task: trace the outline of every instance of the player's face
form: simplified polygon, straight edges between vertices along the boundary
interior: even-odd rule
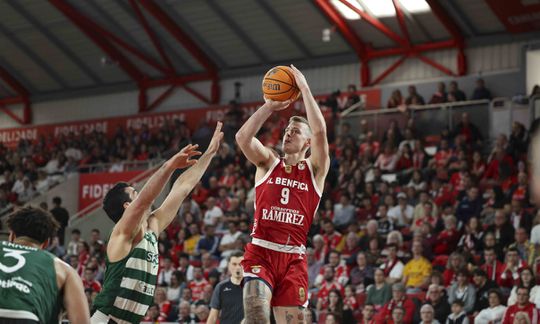
[[[285,130],[282,142],[283,142],[283,151],[288,154],[292,154],[297,153],[301,151],[309,145],[309,131],[308,126],[302,123],[296,122],[291,122]]]
[[[243,270],[241,266],[241,262],[243,259],[243,257],[231,257],[228,267],[229,273],[234,277],[237,279],[241,279],[243,275]]]

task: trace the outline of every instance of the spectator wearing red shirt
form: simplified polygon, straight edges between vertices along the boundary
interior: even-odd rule
[[[172,308],[171,302],[167,300],[167,297],[165,288],[161,287],[157,287],[155,291],[154,302],[154,303],[158,305],[159,311],[159,315],[165,318],[167,318]]]
[[[332,266],[327,265],[323,269],[324,273],[323,278],[323,282],[321,283],[319,291],[317,293],[317,298],[318,302],[317,303],[318,309],[322,309],[326,308],[328,303],[327,298],[331,290],[338,290],[342,294],[345,292],[341,284],[339,284],[335,277],[335,272]],[[320,304],[320,308],[319,307]]]
[[[405,311],[404,319],[404,323],[408,324],[412,324],[415,311],[416,307],[414,303],[411,299],[406,297],[405,290],[405,286],[401,283],[397,283],[392,286],[392,299],[388,303],[384,305],[380,312],[376,316],[376,320],[374,321],[378,324],[383,324],[390,320],[393,309],[398,306],[402,307]]]
[[[344,286],[349,280],[347,267],[343,261],[341,261],[340,253],[335,250],[331,250],[328,255],[328,262],[327,266],[333,267],[334,272],[334,276],[340,285]],[[324,281],[325,269],[326,268],[322,268],[319,273],[315,281],[316,285],[321,283]]]
[[[516,200],[521,201],[527,203],[529,200],[529,188],[528,177],[525,172],[519,172],[517,178],[517,183],[511,187],[507,195],[507,199],[512,200]]]
[[[205,286],[209,285],[208,281],[204,278],[203,271],[201,267],[194,267],[193,274],[194,277],[192,281],[189,282],[188,286],[191,290],[192,296],[192,302],[195,302],[202,299],[203,297],[204,290]]]
[[[512,159],[504,150],[500,148],[496,148],[493,154],[493,158],[489,163],[484,174],[484,179],[492,179],[498,182],[501,178],[501,167],[509,168],[509,172],[511,173],[514,167],[514,163]]]
[[[340,243],[343,238],[341,233],[335,230],[333,222],[328,220],[324,220],[323,223],[323,230],[324,232],[323,237],[325,244],[326,247],[330,250],[334,250],[338,247]]]
[[[375,324],[375,310],[374,305],[370,304],[365,304],[362,310],[362,319],[360,322],[360,324]]]
[[[86,268],[84,272],[83,285],[85,289],[92,289],[92,291],[98,293],[100,292],[102,288],[101,284],[97,281],[95,279],[96,274],[98,269],[94,268]]]
[[[486,164],[483,160],[480,152],[478,151],[474,151],[473,154],[472,159],[471,174],[477,178],[475,179],[481,179],[483,175],[486,170]]]
[[[162,322],[166,322],[167,318],[161,315],[159,310],[159,306],[156,304],[152,304],[148,309],[148,310],[145,317],[144,317],[142,321],[145,322],[158,323]]]
[[[527,267],[527,263],[520,259],[518,251],[516,248],[509,248],[506,253],[506,262],[502,272],[500,276],[500,280],[499,282],[500,286],[505,288],[510,289],[514,286],[519,284],[519,274],[522,269]]]
[[[445,83],[443,82],[439,82],[437,86],[437,92],[434,93],[431,98],[429,102],[429,104],[436,104],[443,103],[447,102],[447,94],[445,88]]]
[[[447,255],[454,251],[460,238],[459,233],[456,228],[456,224],[457,222],[455,216],[447,216],[444,220],[445,228],[437,236],[435,245],[433,251],[437,256],[442,254]]]
[[[322,235],[318,234],[317,234],[313,237],[313,241],[314,255],[316,261],[319,262],[323,263],[325,259],[328,249],[327,245],[326,244]]]
[[[200,205],[204,203],[207,199],[209,195],[209,191],[203,187],[202,183],[198,183],[195,187],[191,195],[191,199]],[[187,198],[186,201],[188,200]]]
[[[449,287],[453,282],[457,280],[457,273],[462,270],[466,268],[466,264],[465,259],[461,253],[457,252],[453,252],[450,256],[447,263],[446,268],[442,275],[443,275],[443,282],[445,287]]]
[[[361,156],[363,156],[370,152],[372,156],[377,156],[379,153],[380,143],[374,140],[373,138],[374,134],[370,131],[367,135],[366,137],[366,141],[360,145],[359,154]]]
[[[465,111],[461,116],[461,121],[456,126],[453,133],[454,137],[459,135],[463,136],[467,144],[475,144],[477,145],[481,143],[483,137],[480,131],[477,126],[470,122],[469,114]]]
[[[510,324],[517,323],[513,320],[518,312],[522,312],[526,313],[531,324],[538,324],[539,312],[536,308],[534,304],[529,302],[529,289],[525,287],[518,287],[517,292],[517,303],[507,308],[504,314],[502,324]]]

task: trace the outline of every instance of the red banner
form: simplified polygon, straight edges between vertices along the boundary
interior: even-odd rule
[[[80,174],[79,183],[79,212],[96,201],[103,198],[106,193],[114,186],[114,184],[120,181],[129,181],[144,171],[142,170],[138,170],[136,171],[130,171],[114,173],[107,173],[109,172],[102,173]]]
[[[108,136],[112,136],[118,127],[126,128],[140,129],[143,124],[147,124],[150,130],[160,128],[166,120],[172,121],[177,119],[186,122],[187,126],[192,130],[196,129],[200,124],[201,121],[215,122],[219,120],[224,120],[225,115],[231,106],[215,106],[206,108],[184,109],[172,112],[156,113],[145,113],[137,115],[110,118],[68,122],[63,123],[6,129],[0,130],[0,143],[2,143],[7,147],[15,148],[21,138],[31,141],[36,141],[42,136],[49,136],[51,133],[55,138],[62,134],[66,135],[72,133],[76,135],[89,133],[95,130],[106,133]],[[356,91],[361,101],[365,103],[366,107],[380,107],[381,93],[379,89]],[[283,115],[289,115],[293,113],[304,114],[304,109],[302,100],[298,100],[293,105],[293,107],[283,111]],[[251,103],[241,104],[240,107],[244,112],[250,115],[263,104],[260,102],[253,102]],[[343,108],[347,100],[347,94],[343,93],[337,98],[338,106]],[[320,107],[327,118],[331,115],[330,108],[323,106]],[[325,95],[323,96],[316,96],[316,100],[324,100],[329,96]]]
[[[536,30],[540,30],[540,0],[515,0],[511,1],[507,0],[487,0],[487,1],[494,13],[498,16],[499,20],[503,23],[508,31],[514,33],[530,32]]]

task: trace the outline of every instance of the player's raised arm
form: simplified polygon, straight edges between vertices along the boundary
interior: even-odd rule
[[[291,102],[290,100],[282,102],[274,101],[265,99],[265,104],[258,109],[244,124],[236,134],[236,141],[248,160],[258,167],[269,167],[275,158],[274,154],[270,149],[266,147],[255,137],[263,124],[273,112],[285,109]]]
[[[158,233],[164,230],[172,221],[186,196],[192,191],[195,186],[200,180],[219,148],[221,139],[223,138],[223,131],[221,133],[222,123],[218,122],[210,144],[204,154],[198,159],[197,163],[184,172],[175,182],[168,196],[162,204],[153,214],[158,224]]]
[[[303,74],[295,67],[291,64],[291,69],[294,75],[297,85],[300,89],[305,106],[307,117],[312,133],[311,146],[310,144],[311,152],[310,159],[315,169],[315,174],[318,179],[324,179],[329,169],[330,164],[329,149],[326,124],[322,113],[315,99],[312,94],[308,84]]]
[[[150,178],[142,189],[138,196],[131,202],[114,228],[112,236],[123,235],[130,239],[140,230],[140,226],[152,204],[162,190],[172,174],[176,169],[191,166],[197,163],[197,160],[192,160],[191,158],[202,153],[196,150],[198,146],[189,144],[162,165]]]

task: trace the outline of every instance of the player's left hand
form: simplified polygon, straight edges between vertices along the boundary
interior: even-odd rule
[[[197,163],[197,161],[190,158],[203,154],[198,150],[198,144],[192,145],[194,144],[189,144],[183,148],[169,160],[173,168],[185,168],[193,165]]]
[[[220,146],[220,143],[224,135],[225,134],[221,131],[223,123],[219,121],[218,120],[213,136],[209,145],[206,151],[207,153],[211,154],[215,154],[218,150]]]
[[[290,67],[293,73],[297,85],[301,92],[302,91],[310,88],[309,87],[309,86],[304,75],[293,65],[292,66],[292,63]]]

